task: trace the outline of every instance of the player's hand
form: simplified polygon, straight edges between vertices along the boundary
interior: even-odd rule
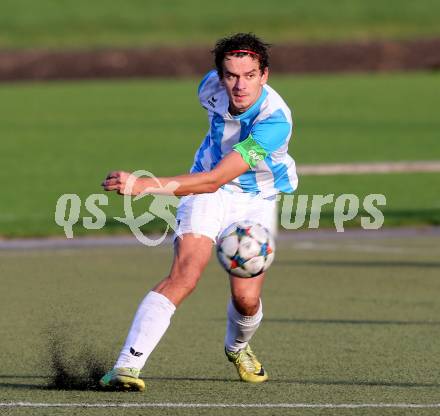
[[[123,195],[136,195],[135,187],[137,178],[132,176],[130,173],[122,171],[111,171],[107,176],[105,180],[101,184],[106,191],[117,191],[118,194]],[[130,185],[132,186],[127,186],[127,182],[131,176]]]

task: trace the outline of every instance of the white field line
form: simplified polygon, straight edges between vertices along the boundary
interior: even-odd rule
[[[297,165],[298,174],[307,175],[329,175],[352,174],[393,173],[436,172],[440,172],[440,161],[403,161],[401,162],[385,162],[363,163],[346,163],[324,164]]]
[[[307,408],[322,409],[329,408],[346,409],[369,408],[393,408],[408,409],[415,408],[419,409],[428,408],[440,408],[440,403],[361,403],[357,404],[353,403],[342,403],[338,404],[328,403],[260,403],[251,404],[231,403],[141,403],[60,403],[16,402],[0,402],[0,407],[9,408],[16,408],[20,407],[27,408],[247,408],[251,409],[262,408],[274,409],[279,408]]]

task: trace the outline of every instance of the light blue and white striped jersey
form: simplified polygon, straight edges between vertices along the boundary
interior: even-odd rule
[[[236,116],[231,115],[228,110],[229,102],[227,92],[220,82],[217,72],[213,70],[204,77],[199,87],[198,92],[200,103],[208,111],[209,125],[209,130],[204,140],[196,153],[191,173],[210,171],[220,162],[222,158],[234,150],[239,151],[250,166],[249,170],[222,187],[235,192],[247,192],[260,194],[265,198],[272,197],[280,192],[291,193],[295,191],[298,183],[295,162],[287,153],[288,145],[292,130],[292,120],[289,108],[277,92],[267,85],[263,86],[262,93],[256,102],[245,112]],[[252,140],[253,147],[244,147]],[[254,148],[259,148],[255,153]]]

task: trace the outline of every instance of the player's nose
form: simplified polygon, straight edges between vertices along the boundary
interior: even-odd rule
[[[237,90],[241,90],[245,89],[246,85],[245,84],[245,80],[242,78],[238,77],[235,84],[234,88]]]

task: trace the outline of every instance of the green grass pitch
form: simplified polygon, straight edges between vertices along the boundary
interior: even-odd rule
[[[119,46],[145,46],[195,44],[212,44],[218,37],[239,31],[252,31],[273,43],[285,41],[325,41],[338,39],[407,38],[440,35],[438,23],[440,14],[439,2],[434,0],[389,0],[385,2],[380,0],[339,0],[335,1],[317,0],[309,2],[298,0],[277,0],[273,1],[255,0],[251,4],[241,5],[238,11],[236,1],[226,0],[219,3],[196,0],[158,2],[137,0],[127,0],[123,4],[99,0],[92,2],[84,0],[71,1],[65,0],[41,0],[36,3],[30,0],[3,0],[0,16],[0,48],[28,47],[51,47],[55,48],[72,47]]]
[[[5,104],[0,113],[0,133],[1,141],[0,162],[3,174],[3,195],[0,201],[0,236],[31,236],[64,233],[54,222],[55,202],[63,193],[77,193],[84,200],[89,194],[102,192],[100,184],[107,172],[116,169],[131,170],[146,169],[158,176],[188,172],[194,153],[207,131],[206,112],[199,106],[196,95],[197,80],[135,80],[130,81],[33,83],[0,85],[0,94]],[[295,130],[289,151],[299,164],[316,163],[418,160],[440,160],[437,84],[439,80],[438,74],[416,74],[328,76],[274,76],[270,82],[282,95],[294,110]],[[440,177],[435,173],[415,174],[363,175],[300,178],[298,194],[352,193],[362,196],[371,193],[384,193],[387,198],[385,225],[412,223],[435,224],[440,223],[438,193]],[[109,221],[103,232],[128,232],[127,227],[110,221],[114,216],[123,216],[121,197],[109,195],[110,206],[104,208]],[[75,233],[92,233],[78,226]],[[331,226],[331,221],[323,217],[324,225]],[[151,230],[161,226],[156,223]]]
[[[47,334],[64,334],[65,357],[75,363],[77,372],[83,371],[85,364],[77,359],[83,349],[88,348],[97,359],[110,366],[118,352],[138,303],[149,288],[167,273],[172,254],[171,246],[42,250],[0,251],[0,266],[3,289],[0,293],[0,331],[1,339],[0,402],[67,403],[229,403],[242,404],[306,403],[351,404],[374,403],[439,403],[440,338],[439,303],[439,236],[379,239],[356,235],[319,239],[293,233],[290,240],[279,241],[276,260],[269,273],[264,290],[264,321],[252,343],[272,379],[264,385],[249,385],[238,381],[234,368],[226,361],[222,350],[228,289],[227,278],[213,257],[195,293],[177,310],[169,330],[150,358],[143,374],[147,385],[146,393],[110,393],[91,391],[46,389],[50,374]],[[432,415],[435,409],[182,409],[42,408],[22,409],[0,408],[1,415],[45,415],[66,414],[89,415],[137,414],[209,415],[253,413],[259,415],[398,415],[403,414]]]

